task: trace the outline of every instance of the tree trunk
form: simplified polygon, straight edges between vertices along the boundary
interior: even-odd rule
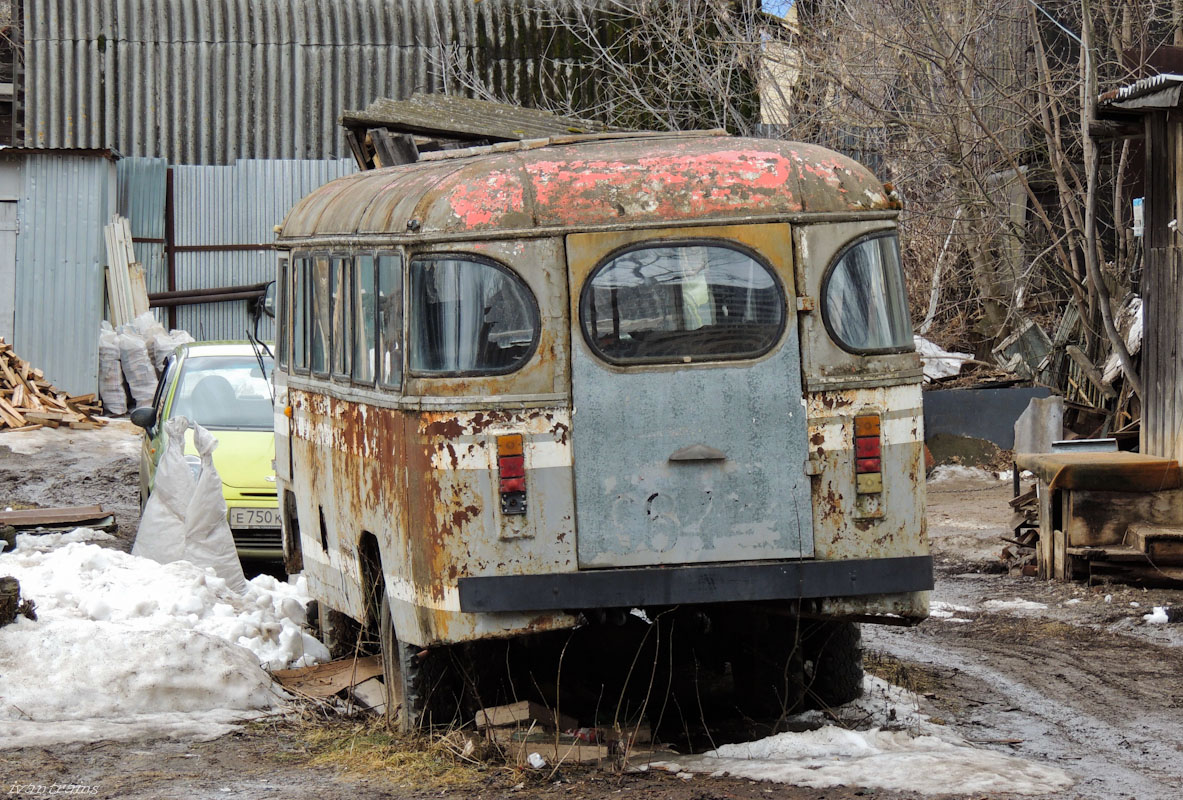
[[[0,628],[15,621],[19,600],[19,583],[15,577],[0,577]]]

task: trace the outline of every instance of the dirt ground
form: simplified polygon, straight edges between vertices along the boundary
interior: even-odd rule
[[[978,746],[1057,766],[1075,777],[1076,785],[1059,796],[1078,798],[1175,798],[1183,795],[1183,680],[1183,625],[1147,625],[1141,617],[1157,605],[1183,606],[1183,592],[1049,583],[999,573],[997,557],[1008,516],[1009,482],[964,480],[935,482],[928,486],[929,528],[938,571],[933,618],[914,628],[863,626],[870,670],[923,696],[922,711]],[[312,720],[307,717],[270,718],[209,742],[173,741],[108,742],[0,751],[0,793],[30,798],[70,793],[109,798],[316,798],[537,797],[615,798],[632,795],[663,800],[712,800],[724,798],[899,798],[934,797],[857,788],[813,789],[701,775],[687,778],[653,770],[621,774],[595,767],[532,771],[495,763],[424,770],[414,757],[384,761],[380,769],[326,756],[324,741],[352,736],[356,724],[347,720]],[[137,515],[137,431],[125,422],[97,431],[0,434],[0,506],[101,503],[119,516],[121,547],[129,547]]]

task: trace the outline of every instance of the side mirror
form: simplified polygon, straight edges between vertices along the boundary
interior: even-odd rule
[[[150,406],[134,408],[130,415],[130,421],[135,425],[149,431],[156,425],[156,409]]]
[[[262,301],[262,310],[268,317],[275,318],[276,288],[276,281],[271,281],[267,286]]]

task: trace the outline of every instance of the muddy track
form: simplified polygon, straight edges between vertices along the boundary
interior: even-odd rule
[[[930,670],[938,682],[933,714],[954,720],[957,732],[971,741],[1023,740],[1015,745],[985,745],[1021,756],[1057,764],[1079,780],[1071,795],[1090,798],[1178,798],[1183,791],[1183,762],[1178,745],[1183,729],[1183,653],[1129,637],[1040,620],[996,615],[980,615],[964,625],[932,620],[913,630],[863,629],[869,646]]]

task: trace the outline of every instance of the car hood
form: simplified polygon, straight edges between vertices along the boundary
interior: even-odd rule
[[[227,486],[238,489],[254,489],[275,491],[274,471],[275,445],[273,431],[249,430],[210,430],[219,443],[213,453],[214,464],[223,483]],[[186,432],[186,454],[196,454],[191,430]]]

